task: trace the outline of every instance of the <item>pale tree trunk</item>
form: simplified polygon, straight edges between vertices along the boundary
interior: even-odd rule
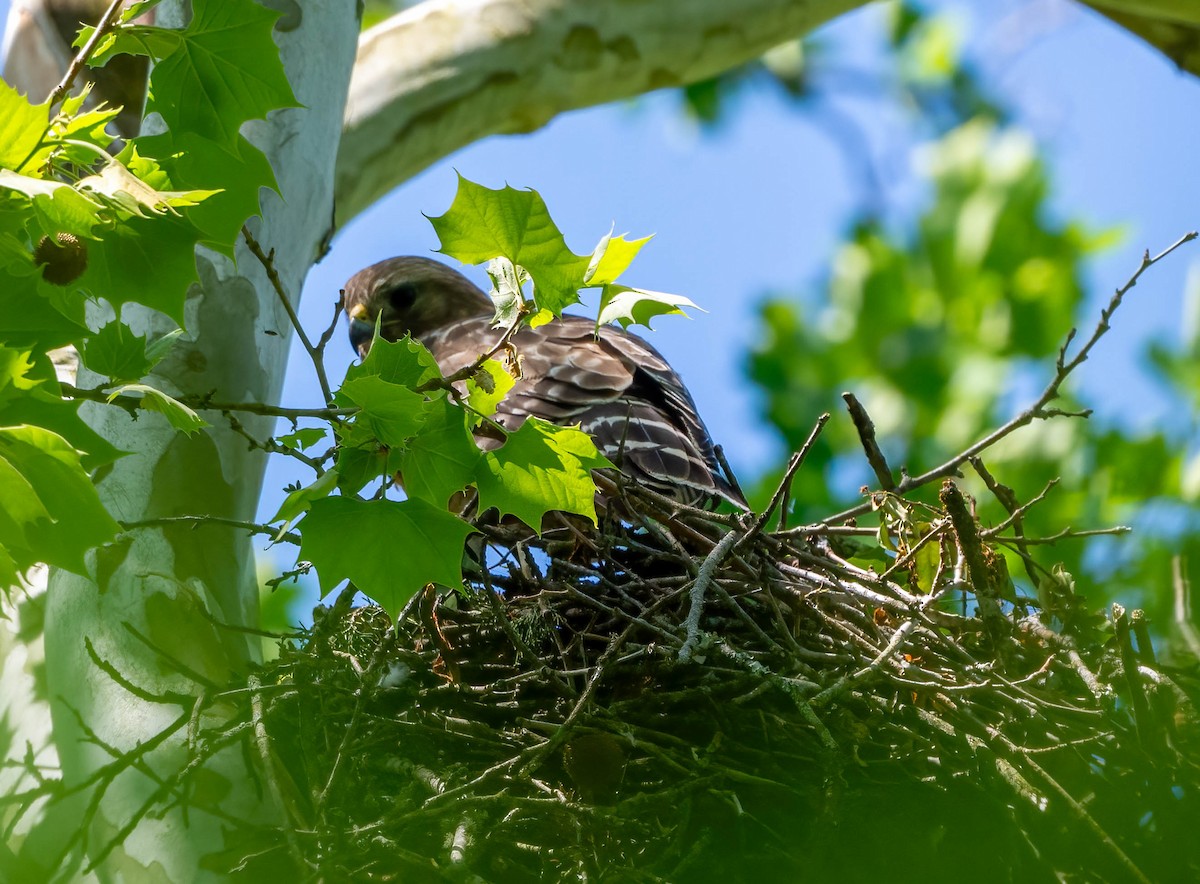
[[[253,555],[248,538],[229,529],[204,526],[196,531],[137,530],[128,548],[95,560],[92,580],[66,573],[52,574],[47,598],[45,630],[46,685],[52,705],[53,739],[66,785],[80,782],[113,759],[98,743],[126,752],[152,738],[181,713],[180,706],[156,702],[148,696],[174,691],[200,696],[196,676],[223,688],[256,657],[256,645],[243,634],[215,626],[213,620],[238,626],[257,624],[257,592]],[[265,195],[262,221],[250,224],[263,248],[275,248],[275,263],[288,291],[296,295],[331,226],[333,169],[358,27],[356,2],[344,0],[298,6],[276,34],[293,88],[304,108],[273,113],[268,122],[249,125],[245,132],[271,159],[283,196]],[[291,336],[288,319],[260,264],[243,246],[237,264],[205,250],[199,253],[200,285],[192,289],[187,306],[187,334],[149,380],[171,393],[213,393],[221,400],[277,402]],[[138,520],[192,512],[252,520],[260,489],[264,460],[214,415],[212,429],[188,439],[147,413],[134,422],[118,408],[85,405],[86,420],[119,448],[129,451],[99,483],[100,495],[117,519]],[[230,823],[195,808],[144,818],[96,873],[101,880],[203,881],[202,858],[223,847]],[[53,870],[65,842],[80,830],[87,793],[76,801],[57,803],[25,837],[19,849],[24,874]],[[92,854],[117,834],[158,785],[143,772],[131,769],[114,780],[85,829]],[[204,773],[203,784],[208,794],[223,794],[221,812],[248,819],[270,818],[256,783],[247,773],[240,747],[235,747]],[[186,726],[145,758],[152,769],[166,775],[186,759]],[[167,331],[160,314],[128,305],[121,317],[141,334]],[[145,697],[120,685],[92,661],[87,645]],[[243,420],[249,432],[265,439],[273,431],[270,420]]]

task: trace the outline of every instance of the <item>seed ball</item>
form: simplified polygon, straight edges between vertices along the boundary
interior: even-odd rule
[[[64,286],[81,276],[86,269],[88,259],[87,244],[71,233],[59,232],[52,237],[44,236],[39,240],[34,251],[35,264],[43,265],[42,274],[44,279],[51,284]]]

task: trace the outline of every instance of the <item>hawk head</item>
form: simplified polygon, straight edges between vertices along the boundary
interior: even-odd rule
[[[352,345],[362,358],[369,352],[377,320],[382,338],[393,342],[409,334],[415,338],[459,320],[493,312],[491,300],[462,274],[439,262],[419,257],[396,257],[376,263],[352,276],[345,285],[345,311],[350,321],[349,333]]]

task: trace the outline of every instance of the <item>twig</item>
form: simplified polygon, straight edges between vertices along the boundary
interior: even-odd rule
[[[1099,536],[1108,536],[1128,534],[1134,530],[1129,526],[1113,526],[1108,528],[1081,530],[1075,530],[1068,527],[1052,535],[1041,537],[1032,537],[1024,536],[1019,538],[1009,537],[989,537],[989,539],[1002,543],[1029,545],[1052,545],[1066,539],[1075,539]]]
[[[723,447],[714,443],[713,452],[715,457],[726,479],[742,499],[745,499],[745,494],[738,480],[726,458]]]
[[[53,89],[47,99],[48,106],[52,108],[61,102],[72,87],[77,76],[90,59],[100,41],[104,39],[115,26],[124,0],[113,0],[97,23],[91,36],[76,56],[71,61],[62,79]]]
[[[126,531],[147,528],[159,528],[188,523],[194,527],[209,525],[243,529],[254,535],[264,535],[273,537],[276,541],[283,541],[296,545],[300,545],[300,536],[292,532],[288,532],[276,538],[277,529],[267,525],[211,515],[182,515],[131,521],[119,521],[121,528]]]
[[[967,565],[969,579],[977,599],[985,628],[992,640],[995,652],[999,655],[1006,646],[1003,641],[1009,624],[1000,609],[998,588],[994,584],[992,572],[987,561],[977,524],[967,508],[964,496],[952,479],[946,479],[941,489],[940,498],[946,509],[961,551]]]
[[[853,393],[844,392],[842,396],[857,431],[868,462],[876,476],[882,491],[892,491],[895,487],[895,481],[891,470],[877,442],[874,424],[863,406]]]
[[[333,395],[324,364],[322,351],[317,349],[310,341],[303,327],[279,276],[274,263],[275,250],[272,248],[269,253],[265,253],[246,225],[243,225],[241,231],[243,237],[252,253],[263,267],[271,284],[287,314],[291,323],[314,366],[324,401],[329,407],[333,408]]]
[[[303,418],[330,420],[354,415],[361,410],[357,407],[335,408],[290,408],[254,402],[230,402],[213,400],[210,395],[191,395],[174,398],[182,404],[199,411],[237,412],[297,420]],[[87,389],[78,388],[63,381],[60,385],[62,395],[66,398],[90,401],[133,409],[141,407],[142,401],[140,397],[124,394],[113,397],[105,391],[110,385]]]
[[[224,416],[229,424],[231,430],[244,438],[252,450],[260,450],[268,454],[277,454],[295,459],[309,467],[319,476],[325,472],[321,459],[311,457],[299,450],[279,443],[272,437],[264,441],[258,439],[247,430],[238,419],[233,412],[223,412]]]
[[[504,332],[494,346],[479,355],[475,361],[446,377],[436,377],[412,388],[415,392],[422,393],[437,389],[455,390],[453,383],[472,378],[483,368],[484,364],[502,350],[508,347],[512,337],[521,329],[528,310],[527,306],[523,306],[512,323]]]
[[[1014,418],[939,466],[917,476],[904,476],[894,489],[895,494],[901,495],[913,489],[956,473],[961,465],[1019,429],[1037,420],[1068,414],[1046,406],[1058,396],[1062,385],[1073,371],[1087,359],[1094,346],[1110,328],[1109,321],[1127,293],[1136,285],[1142,273],[1183,245],[1197,238],[1198,233],[1194,231],[1182,236],[1174,243],[1153,257],[1146,251],[1138,268],[1125,284],[1116,290],[1108,305],[1102,310],[1100,319],[1092,334],[1072,359],[1067,360],[1066,351],[1075,336],[1074,329],[1069,333],[1057,357],[1055,375],[1034,403]],[[872,504],[868,501],[824,519],[828,523],[837,522],[870,512]],[[1083,416],[1081,412],[1074,412],[1073,416]]]
[[[783,530],[786,522],[787,499],[789,495],[792,481],[797,471],[801,467],[819,435],[830,418],[830,414],[826,412],[819,416],[814,427],[800,449],[791,457],[781,480],[768,505],[749,530],[738,542],[738,547],[745,547],[760,533],[772,514],[776,507],[780,507],[779,530]]]
[[[1042,501],[1047,495],[1059,482],[1060,478],[1053,478],[1047,482],[1042,491],[1026,503],[1010,511],[1010,516],[998,525],[981,531],[981,537],[990,538],[1012,526],[1019,532],[1019,524],[1024,515],[1033,507]],[[979,458],[972,458],[973,463]]]
[[[703,611],[705,594],[708,586],[712,579],[716,569],[727,554],[731,552],[738,540],[738,532],[730,531],[724,536],[706,557],[690,590],[690,606],[685,622],[686,638],[678,653],[678,659],[682,662],[689,662],[699,640],[701,615]]]

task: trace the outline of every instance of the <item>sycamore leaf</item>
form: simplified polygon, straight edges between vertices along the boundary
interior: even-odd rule
[[[463,489],[473,481],[476,469],[482,455],[469,430],[469,415],[460,407],[453,405],[444,397],[432,402],[426,424],[398,457],[399,471],[403,474],[405,491],[408,496],[422,499],[444,509],[451,495]]]
[[[274,516],[269,519],[268,523],[282,521],[283,523],[274,537],[275,542],[279,540],[295,520],[310,509],[313,502],[328,497],[337,487],[338,479],[337,470],[328,470],[322,474],[310,485],[292,491],[281,504]]]
[[[479,264],[501,256],[527,271],[534,282],[534,298],[538,307],[560,315],[565,307],[578,302],[578,290],[584,286],[590,258],[571,253],[538,192],[531,190],[519,191],[509,186],[496,191],[474,183],[459,175],[456,196],[449,210],[441,216],[430,219],[440,240],[440,251],[469,264]]]
[[[314,427],[305,427],[297,430],[293,433],[278,437],[277,441],[282,445],[290,449],[304,451],[326,438],[327,432],[324,428]]]
[[[79,453],[57,434],[37,426],[0,427],[0,547],[5,550],[4,561],[22,570],[38,562],[44,562],[80,573],[84,572],[84,552],[111,540],[120,527],[105,510],[91,481],[81,466]]]
[[[650,328],[650,322],[656,315],[688,315],[680,308],[687,307],[699,309],[696,304],[684,296],[636,289],[618,285],[607,284],[603,287],[596,326],[597,332],[602,325],[618,322],[624,329],[636,323]]]
[[[146,344],[145,355],[151,368],[164,358],[173,346],[176,340],[185,333],[180,327],[166,333]]]
[[[408,599],[430,582],[462,590],[461,561],[464,542],[474,529],[464,521],[420,499],[364,501],[347,497],[331,497],[314,502],[299,528],[302,538],[301,557],[314,564],[323,595],[345,579],[351,580],[357,588],[395,617]]]
[[[137,156],[135,148],[131,145],[127,149],[133,153],[132,158],[140,167],[137,176],[121,162],[108,162],[99,173],[89,176],[78,182],[77,187],[102,197],[110,205],[126,215],[147,218],[147,212],[154,215],[177,214],[176,208],[194,206],[218,192],[214,190],[161,191],[150,185],[140,174],[150,179],[155,172],[167,184],[165,175],[158,166],[145,158]]]
[[[240,135],[232,145],[222,144],[186,130],[139,137],[136,142],[139,151],[155,160],[167,174],[174,188],[185,190],[218,187],[223,188],[187,212],[187,218],[203,235],[203,242],[231,257],[242,225],[260,212],[260,188],[277,189],[276,179],[265,155]]]
[[[548,310],[542,309],[531,315],[528,321],[530,329],[535,329],[550,322],[554,319],[554,314]]]
[[[379,337],[377,330],[370,350],[366,358],[359,364],[352,364],[347,370],[343,384],[365,377],[377,377],[390,384],[415,387],[442,375],[432,356],[422,344],[407,337],[395,342],[388,342]]]
[[[644,245],[651,240],[652,236],[634,240],[626,240],[624,235],[613,237],[611,231],[599,243],[593,252],[585,278],[587,286],[610,285],[625,271]]]
[[[12,345],[34,346],[42,350],[52,349],[79,339],[87,334],[84,313],[84,299],[76,290],[46,283],[26,246],[8,234],[0,234],[0,339]]]
[[[392,457],[392,452],[384,446],[375,443],[371,444],[351,446],[344,444],[338,446],[334,469],[338,476],[337,482],[339,490],[344,494],[353,494],[359,492],[366,484],[383,475],[390,475],[387,464]]]
[[[133,301],[158,310],[182,325],[184,304],[189,286],[198,280],[195,250],[200,235],[193,226],[182,219],[171,216],[157,216],[151,219],[130,218],[105,233],[103,241],[89,244],[88,269],[78,281],[81,287],[94,292],[101,292],[114,307]]]
[[[138,383],[122,385],[111,391],[108,398],[110,402],[120,395],[141,394],[139,408],[163,414],[173,427],[189,435],[210,425],[200,417],[195,411],[162,391],[148,385]]]
[[[480,494],[480,512],[494,506],[501,515],[511,514],[538,531],[545,513],[554,510],[580,514],[596,522],[594,499],[596,489],[590,470],[614,466],[596,450],[592,439],[575,427],[560,427],[536,418],[529,418],[499,449],[484,453],[476,477],[476,484]]]
[[[526,307],[524,287],[529,280],[528,273],[522,268],[515,266],[507,257],[497,257],[489,260],[486,271],[492,283],[489,295],[495,308],[494,327],[508,328],[518,321]]]
[[[22,195],[30,200],[40,227],[47,232],[69,232],[84,237],[91,237],[93,229],[100,221],[99,215],[103,207],[68,185],[57,182],[21,175],[6,169],[0,169],[0,189]]]
[[[183,31],[141,26],[122,26],[102,41],[94,58],[98,63],[115,53],[149,55],[157,60],[151,72],[147,112],[158,112],[173,132],[191,131],[221,144],[232,145],[237,141],[239,127],[248,120],[264,118],[271,109],[298,106],[287,80],[271,33],[279,13],[250,0],[192,0],[192,19]]]
[[[25,396],[42,381],[32,377],[33,361],[31,351],[27,349],[17,349],[0,345],[0,408],[8,401]]]
[[[140,379],[150,371],[152,364],[147,357],[147,339],[143,336],[136,335],[129,326],[114,319],[89,337],[83,347],[81,355],[83,362],[90,370],[118,381],[130,381]]]
[[[49,126],[48,107],[46,103],[34,105],[5,82],[0,79],[0,168],[18,170],[30,159]]]
[[[492,416],[500,403],[515,384],[515,380],[497,359],[487,359],[475,377],[468,379],[466,384],[468,393],[467,402],[471,409],[485,416]]]
[[[87,471],[115,460],[124,454],[98,434],[78,416],[80,402],[65,400],[61,397],[58,379],[51,359],[43,352],[33,353],[28,350],[0,349],[0,426],[30,425],[51,431],[64,439],[73,448],[81,453],[81,463]]]
[[[377,376],[363,376],[346,381],[338,392],[337,402],[358,406],[361,410],[354,418],[355,423],[368,425],[373,436],[387,446],[402,447],[418,432],[426,420],[429,402],[423,395],[414,392],[405,386],[388,382]]]
[[[941,546],[937,541],[927,543],[919,550],[914,558],[911,571],[920,592],[924,594],[928,594],[933,591],[935,578],[941,562]],[[930,527],[928,523],[921,523],[919,529],[927,533]]]

